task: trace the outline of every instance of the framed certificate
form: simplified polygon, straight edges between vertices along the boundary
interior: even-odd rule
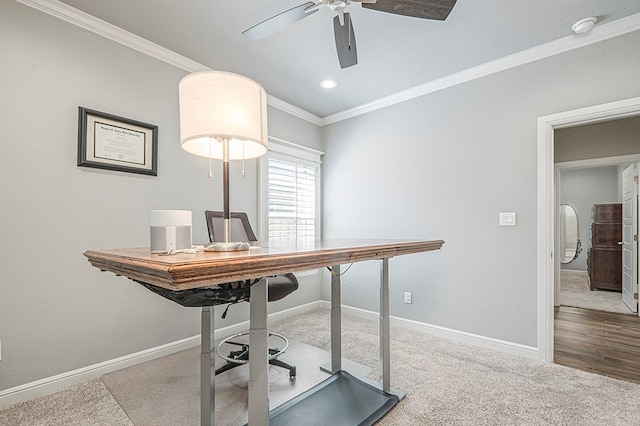
[[[79,107],[78,152],[77,166],[90,167],[157,176],[157,126],[88,109],[83,107]]]

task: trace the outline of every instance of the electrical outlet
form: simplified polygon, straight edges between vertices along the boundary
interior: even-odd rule
[[[404,302],[408,304],[411,304],[412,302],[412,293],[410,292],[404,292]]]

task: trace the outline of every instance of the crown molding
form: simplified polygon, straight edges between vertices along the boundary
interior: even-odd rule
[[[70,6],[57,0],[15,0],[18,2],[84,29],[173,66],[191,73],[201,71],[211,70],[211,68],[190,59],[116,26]],[[268,95],[267,101],[268,105],[281,110],[287,113],[320,126],[322,122],[321,118],[272,95]]]
[[[323,119],[303,109],[289,103],[281,99],[271,95],[267,95],[268,105],[281,110],[289,114],[297,117],[307,121],[318,126],[323,126]]]
[[[101,36],[186,71],[191,72],[208,70],[208,67],[140,37],[123,29],[56,0],[16,0],[16,1]]]
[[[453,86],[532,62],[628,33],[640,29],[640,13],[638,13],[609,23],[594,27],[589,33],[578,35],[572,35],[486,63],[437,79],[345,111],[323,117],[321,126],[327,125],[390,106]]]
[[[595,43],[640,29],[640,12],[609,23],[595,26],[589,33],[569,36],[446,76],[362,105],[323,117],[320,117],[276,97],[268,94],[268,105],[319,126],[324,126],[351,118],[403,102],[479,78]],[[206,66],[95,17],[56,0],[15,0],[21,3],[99,35],[188,72],[204,71],[212,69]]]

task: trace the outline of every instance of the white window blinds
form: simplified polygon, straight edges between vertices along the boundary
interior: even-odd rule
[[[320,238],[320,225],[319,221],[320,203],[320,160],[322,152],[283,141],[270,138],[268,154],[261,158],[260,170],[261,181],[259,199],[261,221],[260,240],[276,240],[293,239],[311,241]]]
[[[316,227],[316,167],[269,157],[268,162],[268,239],[297,239],[314,240]]]

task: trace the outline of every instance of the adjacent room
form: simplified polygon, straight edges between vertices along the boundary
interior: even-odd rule
[[[417,424],[629,425],[640,416],[640,318],[638,314],[638,173],[640,158],[640,2],[608,0],[569,2],[346,0],[293,1],[1,0],[0,6],[2,170],[2,280],[0,284],[0,425],[60,425]],[[353,388],[353,402],[332,391],[340,386]],[[237,117],[244,104],[252,106],[252,121]]]

